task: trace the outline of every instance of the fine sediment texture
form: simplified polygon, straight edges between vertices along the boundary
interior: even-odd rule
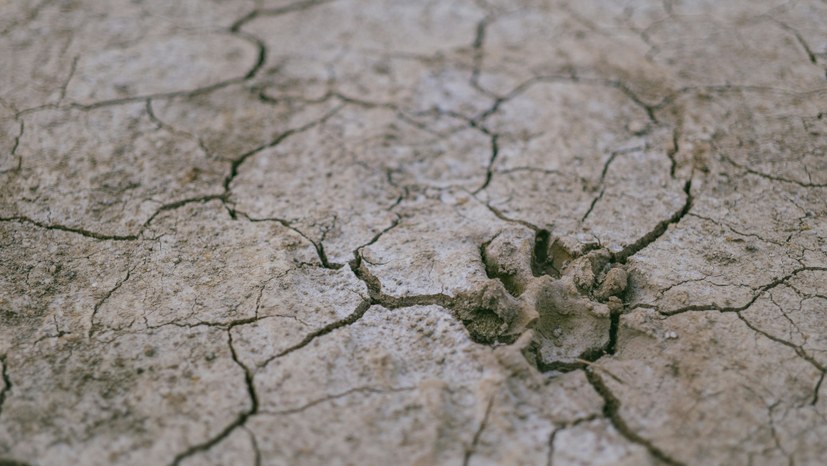
[[[810,1],[321,0],[145,1],[44,0],[0,3],[0,464],[5,465],[538,465],[821,465],[827,456],[827,167],[827,3]]]

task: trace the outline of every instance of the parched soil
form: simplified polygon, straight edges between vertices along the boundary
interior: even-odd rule
[[[827,124],[827,5],[824,1],[408,0],[116,0],[9,0],[0,7],[0,465],[798,465],[827,464]]]

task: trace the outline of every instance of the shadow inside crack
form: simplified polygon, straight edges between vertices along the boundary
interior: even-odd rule
[[[550,231],[542,229],[536,232],[534,245],[531,258],[531,268],[532,272],[535,277],[546,275],[556,278],[560,278],[562,269],[574,258],[562,245],[558,244],[556,240],[552,241]]]

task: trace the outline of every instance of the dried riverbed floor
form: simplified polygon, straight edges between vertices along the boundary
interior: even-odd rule
[[[818,465],[827,460],[827,139],[827,4],[822,1],[514,1],[304,0],[170,1],[11,0],[0,5],[0,464],[40,465],[617,465]]]

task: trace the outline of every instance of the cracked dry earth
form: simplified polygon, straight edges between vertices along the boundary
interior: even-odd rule
[[[304,0],[177,1],[9,0],[0,3],[0,462],[4,465],[616,465],[814,465],[827,463],[827,265],[827,4],[823,1],[514,1]]]

